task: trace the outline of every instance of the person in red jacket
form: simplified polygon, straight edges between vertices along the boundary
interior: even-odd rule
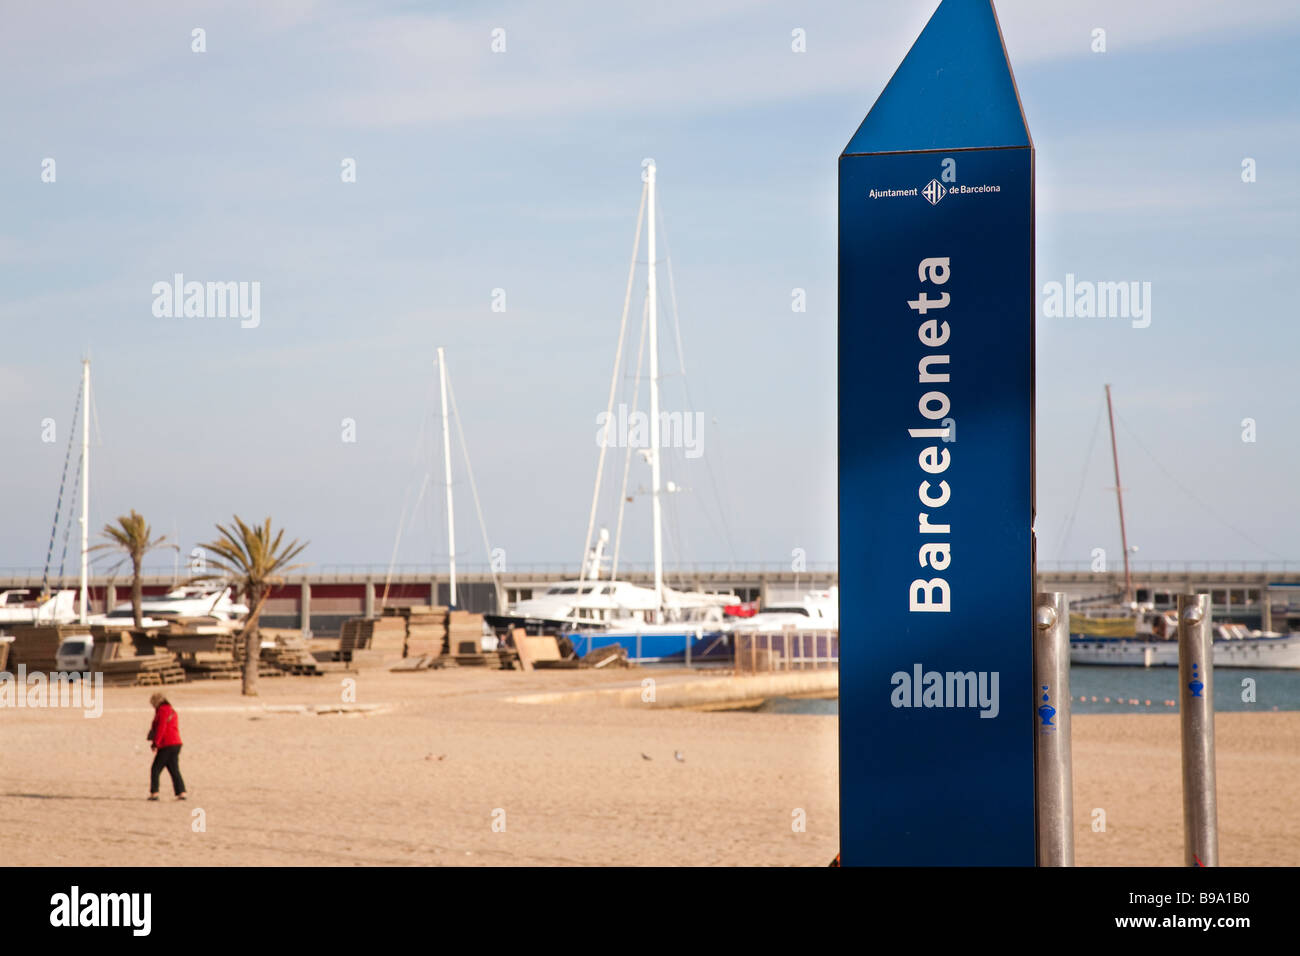
[[[185,800],[187,796],[179,766],[179,755],[182,743],[179,733],[178,718],[175,710],[161,693],[155,693],[149,698],[155,709],[155,717],[147,738],[152,741],[152,748],[156,755],[151,768],[151,785],[148,800],[158,801],[161,772],[164,767],[168,770],[177,800]]]

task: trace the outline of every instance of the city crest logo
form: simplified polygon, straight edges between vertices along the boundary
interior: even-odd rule
[[[943,199],[946,194],[945,188],[937,180],[933,179],[921,190],[922,196],[932,205],[936,205]]]

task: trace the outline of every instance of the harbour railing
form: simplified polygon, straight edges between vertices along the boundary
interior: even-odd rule
[[[1129,562],[1132,573],[1300,573],[1300,560],[1183,560],[1179,561],[1133,560]],[[1037,562],[1037,573],[1091,572],[1098,573],[1092,560],[1041,560]],[[1123,569],[1109,568],[1114,573]]]
[[[683,563],[664,568],[664,578],[686,577],[693,574],[777,574],[816,577],[838,574],[837,562],[808,562],[795,571],[786,563],[766,561],[718,561]],[[381,581],[386,575],[436,577],[447,575],[447,563],[368,564],[316,563],[308,562],[300,572],[288,575],[290,580],[320,576],[374,578]],[[577,579],[579,572],[573,562],[514,562],[493,564],[457,561],[458,573],[489,575],[495,573],[506,575],[536,574],[550,577],[565,576]],[[194,572],[184,557],[179,565],[145,566],[142,575],[153,578],[176,577],[186,581]],[[0,566],[0,578],[41,578],[44,568],[37,566]],[[620,561],[619,572],[625,574],[648,574],[654,571],[653,563]],[[104,569],[91,567],[92,577],[107,576]],[[61,580],[75,580],[76,574],[65,574]]]
[[[818,669],[838,669],[839,630],[799,630],[789,628],[781,631],[734,631],[735,653],[735,670],[736,674]]]

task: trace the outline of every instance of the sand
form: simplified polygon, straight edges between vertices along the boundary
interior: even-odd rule
[[[721,864],[826,865],[838,851],[835,718],[508,702],[511,691],[625,683],[632,672],[488,672],[468,669],[398,675],[371,669],[357,675],[357,703],[385,703],[393,709],[369,716],[273,714],[250,711],[235,682],[183,684],[165,690],[181,716],[182,770],[192,799],[173,803],[165,773],[162,803],[148,803],[150,688],[108,688],[104,716],[90,720],[73,711],[0,710],[0,860],[9,865],[548,865],[585,864],[717,865]],[[261,681],[260,704],[339,703],[342,674],[317,678],[284,677]],[[791,828],[795,809],[807,815],[805,833]],[[201,808],[207,830],[195,833],[192,812]]]
[[[1183,829],[1179,718],[1176,714],[1082,715],[1073,719],[1075,864],[1183,866]],[[1215,726],[1220,866],[1300,866],[1300,712],[1216,713]],[[1093,829],[1094,810],[1104,810],[1105,832]]]
[[[164,688],[180,714],[189,802],[173,802],[165,774],[162,803],[147,803],[149,688],[109,688],[102,717],[88,720],[71,710],[0,710],[0,861],[7,865],[824,865],[838,852],[837,723],[834,717],[616,707],[597,702],[513,703],[507,698],[520,693],[615,686],[643,676],[634,672],[489,672],[467,669],[406,675],[366,669],[355,676],[357,703],[382,707],[367,715],[316,714],[305,708],[342,703],[342,675],[264,679],[258,699],[242,698],[236,682],[203,682]],[[1076,852],[1079,865],[1181,865],[1181,810],[1177,718],[1172,715],[1089,715],[1074,720]],[[1218,715],[1219,790],[1222,864],[1300,865],[1300,713]],[[1106,810],[1106,832],[1092,831],[1092,808]],[[659,680],[699,679],[658,671]],[[298,712],[267,712],[296,704]]]

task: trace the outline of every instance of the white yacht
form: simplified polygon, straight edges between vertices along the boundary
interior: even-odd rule
[[[808,592],[796,601],[786,601],[768,606],[750,617],[735,620],[732,630],[763,632],[783,631],[788,628],[802,631],[813,630],[820,631],[839,630],[839,590],[837,585],[826,590]]]
[[[1115,666],[1178,667],[1177,617],[1173,611],[1157,612],[1148,606],[1126,615],[1117,610],[1112,617],[1089,617],[1071,614],[1070,659],[1072,664]],[[1212,659],[1215,667],[1234,668],[1300,669],[1300,633],[1285,635],[1275,632],[1251,631],[1241,624],[1224,623],[1213,625]]]
[[[599,455],[579,579],[553,584],[541,595],[514,603],[505,614],[488,615],[490,625],[567,631],[579,653],[613,644],[620,644],[639,660],[661,660],[684,656],[694,643],[713,648],[728,627],[724,608],[741,603],[735,594],[674,590],[665,583],[663,544],[664,498],[686,490],[663,475],[658,334],[657,168],[652,159],[642,161],[642,198],[606,411],[598,419],[604,430],[598,436]],[[628,480],[634,459],[649,465],[649,486],[637,492],[649,497],[654,576],[652,587],[644,587],[616,578],[626,502],[634,500]],[[641,362],[644,351],[649,404],[644,413],[649,428],[645,445],[613,439],[614,401],[620,380],[633,377],[632,404],[635,411],[642,379]],[[611,566],[605,578],[604,549],[611,537],[604,527],[592,547],[607,452],[613,445],[623,448],[624,464]],[[630,361],[632,340],[628,321],[643,222],[646,236],[646,294],[641,337],[635,361]],[[675,316],[675,293],[670,296]]]
[[[619,580],[573,580],[554,583],[541,595],[514,603],[508,616],[520,623],[555,624],[581,629],[608,629],[654,623],[657,615],[665,619],[662,623],[697,623],[720,627],[724,621],[723,607],[738,602],[737,595],[726,593],[685,592],[664,587],[662,606],[654,589]]]
[[[165,627],[170,620],[180,618],[210,617],[224,623],[235,623],[245,620],[249,611],[247,606],[233,601],[231,587],[182,586],[161,596],[145,597],[142,602],[143,627]],[[133,626],[133,612],[131,601],[118,605],[106,614],[90,616],[90,624]]]
[[[0,592],[0,624],[56,624],[72,622],[77,618],[75,591],[70,589],[60,590],[45,598],[31,596],[33,592],[27,589],[13,589]]]

